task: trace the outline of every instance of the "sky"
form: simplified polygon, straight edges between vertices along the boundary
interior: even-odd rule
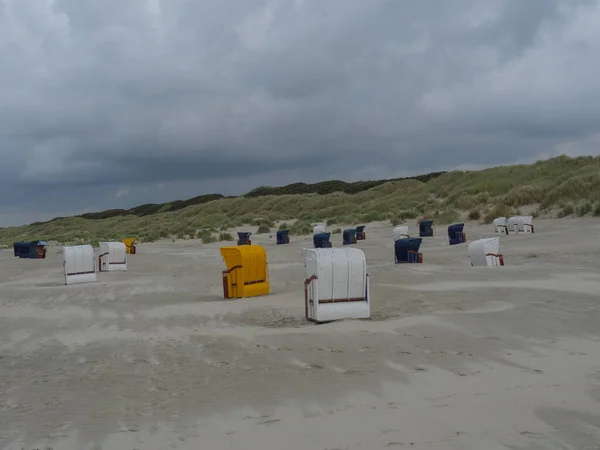
[[[9,226],[66,215],[188,198],[206,193],[241,194],[261,185],[282,185],[299,181],[382,179],[442,170],[483,168],[501,164],[527,163],[561,154],[600,154],[600,0],[176,0],[0,0],[0,226]]]

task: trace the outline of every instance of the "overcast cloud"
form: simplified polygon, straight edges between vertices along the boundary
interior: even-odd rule
[[[329,179],[373,179],[455,168],[471,168],[526,161],[562,154],[600,154],[600,1],[594,0],[269,0],[0,0],[0,227],[60,215],[190,197],[204,193],[240,194],[257,186]]]

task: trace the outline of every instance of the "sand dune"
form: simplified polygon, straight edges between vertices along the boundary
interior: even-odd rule
[[[292,237],[292,244],[278,247],[268,235],[253,235],[252,241],[267,248],[273,294],[241,300],[222,300],[220,244],[201,245],[198,241],[161,242],[139,246],[126,273],[100,273],[95,284],[64,286],[60,248],[50,248],[47,260],[19,260],[9,251],[0,251],[0,449],[106,450],[335,449],[554,450],[600,449],[600,222],[592,219],[537,220],[535,235],[503,236],[500,244],[507,266],[500,268],[471,268],[466,245],[448,247],[443,226],[422,245],[424,265],[394,265],[391,225],[369,224],[366,241],[357,244],[366,253],[372,286],[372,319],[315,325],[304,320],[302,247],[311,246],[310,238]],[[490,236],[491,226],[466,225],[467,239]],[[334,246],[341,246],[341,235],[332,235]]]

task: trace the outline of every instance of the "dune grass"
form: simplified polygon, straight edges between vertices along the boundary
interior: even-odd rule
[[[311,235],[313,222],[325,222],[330,226],[346,224],[358,224],[373,221],[388,221],[393,225],[423,218],[434,219],[437,224],[445,224],[461,220],[477,220],[488,224],[496,217],[518,214],[523,206],[537,205],[534,215],[559,216],[600,216],[600,157],[573,157],[561,156],[529,165],[504,166],[478,171],[455,171],[417,179],[407,179],[364,184],[372,187],[356,193],[335,192],[326,194],[312,193],[304,194],[256,195],[221,198],[173,211],[160,212],[146,216],[123,215],[102,219],[93,219],[81,217],[59,218],[48,222],[0,229],[0,246],[9,247],[14,241],[39,239],[66,244],[95,243],[101,240],[120,240],[125,237],[136,237],[143,242],[151,242],[163,238],[200,238],[203,242],[228,241],[233,239],[228,230],[250,225],[260,227],[259,232],[269,233],[274,228],[290,229],[290,234]],[[279,221],[285,221],[279,228],[275,223]]]

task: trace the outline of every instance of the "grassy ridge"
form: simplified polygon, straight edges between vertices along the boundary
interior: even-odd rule
[[[263,186],[255,189],[243,196],[245,197],[255,197],[271,195],[285,195],[292,194],[297,195],[313,193],[323,195],[339,192],[349,194],[356,194],[392,181],[415,180],[425,182],[444,174],[446,172],[437,172],[413,177],[384,180],[363,181],[355,182],[346,182],[338,180],[333,180],[310,184],[300,182],[280,187],[273,187]]]
[[[0,229],[0,246],[10,246],[14,240],[42,239],[64,243],[94,243],[100,240],[120,239],[127,236],[136,236],[143,241],[152,241],[165,237],[197,237],[206,242],[232,239],[228,229],[245,225],[260,225],[263,232],[271,231],[275,221],[287,220],[293,234],[310,234],[312,221],[325,221],[330,225],[386,220],[394,224],[423,217],[432,218],[438,223],[447,223],[468,218],[489,223],[496,216],[518,213],[519,208],[528,205],[539,205],[536,214],[564,216],[572,214],[584,215],[589,214],[600,215],[600,157],[573,157],[561,156],[529,165],[506,166],[477,171],[456,171],[409,179],[348,183],[335,181],[314,184],[310,193],[301,193],[308,185],[299,183],[282,188],[261,187],[241,197],[217,197],[198,203],[192,203],[180,209],[174,209],[179,203],[164,204],[153,213],[144,213],[153,209],[146,205],[137,208],[138,213],[116,214],[107,218],[92,214],[76,217],[55,219],[49,222]],[[346,192],[328,191],[344,185]]]
[[[352,194],[358,193],[391,181],[397,181],[407,179],[415,179],[424,182],[441,175],[446,172],[437,172],[429,174],[406,178],[383,180],[348,182],[337,180],[326,181],[310,184],[299,182],[280,187],[261,186],[242,196],[247,198],[271,195],[286,195],[290,194],[297,195],[314,193],[321,195],[337,192]],[[73,217],[95,220],[123,216],[133,215],[141,217],[160,213],[177,211],[193,205],[200,205],[208,202],[225,198],[236,198],[231,196],[227,197],[220,194],[207,194],[184,200],[179,200],[171,202],[154,204],[146,204],[127,209],[112,209],[98,212],[81,214]],[[47,222],[64,219],[64,217],[57,217]],[[42,225],[46,222],[37,222],[31,225]]]
[[[179,200],[171,202],[158,204],[146,204],[128,209],[114,209],[98,212],[81,214],[73,217],[95,220],[112,218],[112,217],[133,215],[141,217],[166,212],[171,212],[179,210],[189,206],[203,204],[212,201],[221,199],[226,197],[220,194],[207,194],[184,200]],[[58,217],[48,221],[49,222],[65,219],[64,217]],[[47,222],[37,222],[30,225],[43,225]]]

